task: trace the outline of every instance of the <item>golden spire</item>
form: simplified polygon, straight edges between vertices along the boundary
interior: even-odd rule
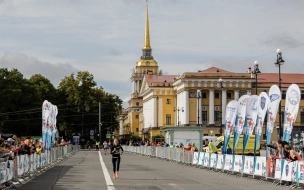
[[[149,25],[148,10],[148,0],[146,0],[146,13],[145,28],[144,41],[144,45],[143,49],[151,49],[150,44],[150,38],[149,29]]]

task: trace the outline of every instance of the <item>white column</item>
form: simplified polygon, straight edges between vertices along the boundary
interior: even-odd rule
[[[119,135],[123,135],[123,118],[120,118],[120,126]]]
[[[201,104],[202,99],[202,95],[201,90],[197,90],[197,95],[201,96],[199,97],[201,98],[197,99],[197,111],[196,109],[197,114],[196,112],[197,118],[197,124],[198,122],[201,126],[202,122],[202,102]]]
[[[157,107],[158,109],[157,100],[159,98],[155,97],[154,100],[154,117],[152,127],[157,127],[158,121],[157,120],[158,114],[158,110]]]
[[[132,93],[135,93],[135,81],[132,81]]]
[[[234,100],[238,101],[239,97],[239,90],[234,90]]]
[[[222,90],[222,109],[221,107],[222,111],[222,124],[226,123],[225,122],[226,107],[227,97],[227,91],[226,90]]]
[[[184,96],[185,100],[185,106],[184,111],[185,117],[184,124],[187,124],[185,125],[189,124],[189,92],[187,89],[185,92],[185,98]]]
[[[209,89],[209,124],[214,124],[214,89]]]
[[[251,90],[247,90],[247,95],[251,95]]]
[[[139,87],[140,89],[139,85],[139,81],[136,81],[136,90],[138,94],[139,92]]]
[[[158,101],[158,111],[159,109],[158,114],[158,123],[159,127],[162,126],[163,126],[163,108],[162,104],[163,106],[162,101],[162,97],[160,97]]]

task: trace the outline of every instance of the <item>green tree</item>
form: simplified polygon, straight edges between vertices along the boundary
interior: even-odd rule
[[[20,72],[16,69],[9,70],[3,67],[0,71],[0,98],[0,121],[1,131],[5,132],[16,133],[20,135],[25,135],[29,133],[35,135],[39,134],[37,130],[40,126],[40,132],[41,130],[41,109],[39,110],[32,105],[38,105],[37,102],[38,96],[33,85],[26,79],[23,76]],[[37,114],[34,113],[39,113],[40,110],[40,118],[36,118]],[[28,110],[26,111],[19,111],[21,110]]]
[[[117,95],[111,94],[105,92],[102,87],[97,87],[93,75],[86,71],[85,72],[79,71],[76,76],[73,74],[64,78],[60,83],[58,87],[58,94],[63,102],[67,103],[65,111],[63,110],[65,118],[61,118],[60,121],[65,120],[66,124],[63,128],[69,137],[74,133],[81,133],[83,132],[84,138],[89,139],[89,130],[95,130],[96,134],[98,132],[99,124],[99,101],[101,104],[102,138],[104,139],[107,130],[112,131],[118,126],[117,118],[119,113],[121,109],[122,101]]]

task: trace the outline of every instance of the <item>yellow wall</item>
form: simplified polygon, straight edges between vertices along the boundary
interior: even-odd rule
[[[139,112],[129,112],[128,116],[130,119],[131,132],[135,135],[138,135],[139,133]],[[138,118],[136,118],[136,115],[138,115]],[[136,130],[138,127],[138,133]]]
[[[197,98],[189,98],[189,122],[190,126],[195,126],[197,123],[197,109],[198,111],[197,106]]]
[[[175,114],[174,110],[175,104],[175,96],[173,95],[164,95],[163,97],[162,95],[162,100],[163,116],[163,126],[174,126],[175,122]],[[167,114],[171,114],[171,125],[166,124],[166,116]],[[171,104],[167,104],[167,99],[171,99]],[[162,127],[161,125],[160,127]]]

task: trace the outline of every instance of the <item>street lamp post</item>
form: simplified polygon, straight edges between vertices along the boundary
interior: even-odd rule
[[[178,114],[178,127],[180,122],[179,119],[179,113],[180,111],[184,112],[183,106],[182,108],[180,108],[176,109],[174,106],[174,112],[176,112],[177,110]]]
[[[281,72],[280,69],[281,65],[283,65],[285,61],[284,61],[282,57],[282,53],[280,49],[277,49],[277,61],[273,64],[275,64],[275,66],[279,68],[279,88],[281,93],[281,75],[280,77]],[[279,103],[279,137],[282,138],[282,123],[281,119],[282,121],[281,116],[281,100]]]
[[[256,75],[255,76],[255,90],[257,96],[257,75],[261,73],[259,69],[259,66],[258,61],[255,61],[254,64],[254,71],[253,69],[252,74]]]
[[[199,92],[197,92],[197,106],[198,112],[197,116],[198,116],[197,122],[197,126],[200,126],[199,120],[200,118],[200,114],[199,109],[201,105],[198,103],[201,101],[199,101],[201,97]]]
[[[83,113],[82,115],[82,139],[84,134],[83,131]]]
[[[223,98],[221,95],[220,108],[220,134],[222,137],[222,98]],[[221,77],[219,80],[219,89],[222,93],[223,87],[222,81],[223,83],[223,81]]]

